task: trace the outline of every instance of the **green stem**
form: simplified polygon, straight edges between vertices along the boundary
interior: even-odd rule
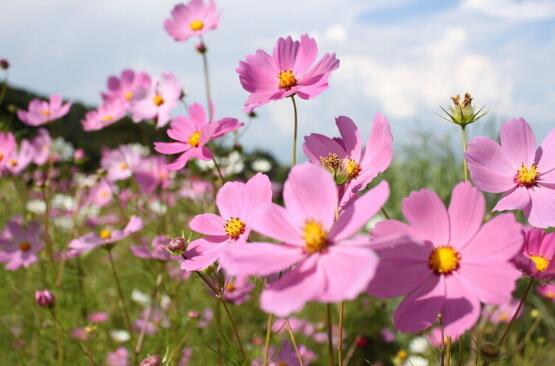
[[[534,283],[534,280],[531,276],[530,278],[526,288],[523,296],[517,308],[505,330],[500,339],[498,342],[498,346],[501,347],[504,342],[509,334],[515,321],[523,306],[525,302]]]
[[[343,300],[340,304],[339,315],[339,329],[338,350],[338,364],[339,366],[343,366],[343,335],[344,317],[344,313],[345,303]]]
[[[269,312],[267,320],[267,325],[265,341],[263,358],[263,362],[262,366],[267,366],[269,361],[269,348],[271,337],[272,332],[272,328],[273,314]]]
[[[465,154],[467,149],[467,137],[466,128],[463,126],[461,126],[461,138],[463,154],[463,168],[464,178],[465,182],[468,181],[468,166],[467,162],[465,158]]]
[[[217,172],[220,179],[222,186],[225,183],[225,179],[220,168],[219,164],[218,164],[216,159],[213,155],[212,160],[213,161]]]
[[[211,108],[212,103],[210,83],[209,74],[209,70],[208,61],[206,53],[206,49],[204,52],[201,52],[203,63],[204,78],[206,94],[207,102],[207,106],[209,118],[209,122],[212,122],[213,118],[212,107]],[[201,41],[204,46],[206,46],[204,41],[202,37],[200,37]]]
[[[0,89],[0,105],[1,105],[7,92],[8,86],[8,72],[6,71],[5,75],[4,80]]]
[[[145,321],[142,327],[134,350],[136,358],[141,352],[146,332],[147,325],[150,320],[151,315],[154,309],[155,304],[162,281],[163,276],[161,271],[157,276],[155,284],[151,294],[151,302],[149,306],[145,317]],[[161,270],[163,271],[165,267],[162,263]]]
[[[333,345],[332,326],[331,305],[332,304],[327,303],[326,306],[327,319],[326,320],[327,326],[328,348],[328,354],[329,362],[328,362],[330,366],[335,366],[334,357]]]
[[[304,366],[304,363],[299,351],[294,335],[292,329],[290,325],[289,319],[286,319],[286,323],[288,332],[293,346],[300,366]]]
[[[91,352],[87,349],[83,343],[77,340],[74,341],[79,345],[80,350],[84,353],[89,361],[90,364],[94,366],[98,365],[98,364],[95,360]],[[55,322],[64,335],[68,335],[67,331],[63,325],[59,320],[56,315],[54,309],[50,309],[50,313]]]
[[[245,351],[235,322],[225,300],[224,301],[223,297],[219,297],[219,298],[228,317],[237,342],[238,342],[240,349],[241,352],[244,359],[247,360],[247,356]]]
[[[390,219],[390,215],[387,212],[383,206],[381,209],[381,213],[383,214],[386,219]]]
[[[294,95],[291,95],[291,100],[293,105],[294,117],[294,126],[293,135],[292,156],[292,167],[296,165],[297,157],[296,159],[297,149],[297,145],[298,123],[298,114],[296,102]]]
[[[107,250],[112,272],[116,286],[120,302],[124,315],[125,321],[131,337],[133,337],[133,332],[129,312],[126,304],[121,285],[118,274],[117,274],[115,265],[112,254],[112,247],[108,247]]]

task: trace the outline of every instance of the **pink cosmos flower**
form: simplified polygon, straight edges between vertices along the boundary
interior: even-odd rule
[[[171,18],[165,20],[164,27],[168,34],[176,41],[185,41],[194,36],[201,36],[207,32],[216,29],[219,23],[219,16],[214,1],[210,0],[207,4],[202,0],[192,0],[187,5],[183,4],[179,4],[174,7],[171,13]]]
[[[43,246],[40,239],[41,231],[40,225],[34,221],[24,225],[20,217],[9,219],[4,229],[0,234],[0,262],[5,263],[5,269],[11,271],[28,267],[38,260],[38,254]]]
[[[545,285],[538,286],[537,290],[539,294],[545,298],[554,302],[555,302],[555,284],[543,284]]]
[[[288,341],[283,341],[278,348],[271,345],[269,352],[270,363],[267,365],[272,366],[299,366],[300,364],[295,350],[292,344]],[[299,355],[300,355],[304,365],[308,365],[317,359],[317,355],[312,351],[302,344],[298,344]],[[256,360],[251,364],[254,366],[262,366],[262,360]]]
[[[102,97],[105,102],[112,101],[118,101],[125,106],[128,107],[133,100],[138,100],[144,98],[151,85],[151,80],[149,75],[145,72],[136,72],[130,69],[126,69],[121,72],[120,77],[114,76],[109,76],[107,83],[108,92],[102,93]]]
[[[87,112],[84,119],[80,122],[85,131],[95,131],[100,130],[117,122],[126,115],[125,103],[117,99],[105,101],[101,106],[94,110]]]
[[[92,232],[71,241],[68,247],[69,251],[69,257],[85,254],[95,248],[109,245],[122,240],[134,233],[140,231],[143,227],[143,222],[138,216],[132,216],[126,226],[123,230],[113,229],[111,227],[107,227],[99,231],[98,233]]]
[[[39,290],[35,291],[35,301],[37,305],[41,307],[50,308],[54,306],[56,301],[56,298],[54,294],[50,291],[47,289],[43,289],[45,290]]]
[[[125,180],[131,176],[134,169],[141,163],[144,154],[141,148],[137,145],[122,145],[115,149],[111,150],[104,150],[102,155],[101,166],[108,171],[107,177],[109,181]]]
[[[539,280],[545,280],[547,281],[555,279],[555,233],[546,234],[543,229],[529,228],[524,230],[524,245],[519,256],[515,257],[515,263],[518,268],[526,274]]]
[[[523,118],[506,121],[502,126],[500,133],[500,145],[486,137],[478,137],[470,142],[466,156],[473,181],[477,188],[486,192],[499,193],[504,193],[504,196],[493,209],[497,211],[512,210],[523,210],[531,226],[540,227],[555,226],[555,130],[551,131],[537,148],[534,134],[529,125]]]
[[[0,132],[0,174],[5,167],[8,161],[8,157],[12,154],[13,150],[16,149],[16,140],[14,135],[10,132]]]
[[[164,235],[160,235],[155,237],[152,241],[150,246],[145,245],[137,246],[131,246],[130,250],[136,257],[144,259],[156,260],[161,261],[165,261],[176,260],[177,257],[170,255],[167,249],[167,246],[170,242],[170,238]]]
[[[181,97],[182,91],[180,83],[174,75],[170,73],[164,73],[160,78],[154,81],[147,92],[145,97],[139,100],[134,101],[131,106],[131,112],[133,121],[137,123],[147,119],[156,119],[158,128],[165,126],[169,122],[171,118],[170,114],[177,104]]]
[[[245,61],[241,61],[237,69],[242,87],[251,94],[244,105],[244,110],[249,113],[255,108],[273,101],[296,95],[303,99],[309,99],[318,95],[328,87],[328,80],[331,72],[339,67],[339,61],[334,54],[325,54],[319,61],[315,63],[318,53],[318,48],[315,40],[307,35],[302,35],[300,41],[294,41],[290,36],[286,38],[279,38],[271,55],[262,50],[258,50],[255,55],[248,55]]]
[[[216,139],[238,128],[243,125],[237,119],[231,118],[224,118],[218,121],[212,122],[208,121],[203,107],[197,103],[189,105],[188,112],[188,116],[179,116],[173,119],[167,133],[167,135],[176,142],[155,142],[155,150],[163,154],[181,154],[176,161],[168,165],[168,169],[173,170],[177,170],[182,169],[191,158],[195,158],[203,160],[211,160],[213,156],[211,151],[205,145],[212,140]]]
[[[106,365],[109,366],[128,366],[130,365],[129,356],[129,352],[126,348],[122,347],[119,347],[118,349],[112,352],[109,352],[106,359]]]
[[[363,195],[346,209],[336,218],[339,200],[336,185],[329,173],[321,167],[308,163],[293,167],[284,186],[284,196],[285,208],[270,203],[262,207],[252,218],[250,223],[255,231],[267,237],[278,240],[282,244],[260,243],[236,245],[233,251],[227,251],[219,262],[230,274],[269,275],[287,270],[282,277],[268,286],[261,294],[261,308],[282,317],[301,309],[307,301],[335,302],[354,299],[365,289],[374,275],[378,259],[368,245],[368,237],[354,237],[368,220],[379,211],[389,195],[389,185],[384,181]]]
[[[170,183],[170,172],[167,167],[167,161],[165,157],[161,156],[154,156],[142,160],[142,162],[136,166],[133,173],[138,186],[141,192],[145,194],[152,193],[156,188],[161,187],[162,189],[168,187]]]
[[[227,301],[234,304],[238,305],[243,303],[248,300],[251,292],[255,289],[255,285],[250,280],[249,276],[244,275],[242,276],[230,277],[226,280],[226,284],[224,289],[223,298]]]
[[[90,206],[103,207],[109,204],[113,199],[113,188],[111,184],[105,179],[101,179],[98,183],[91,187],[86,198],[83,206]]]
[[[520,301],[521,300],[513,299],[510,302],[496,306],[491,305],[485,306],[482,312],[483,316],[489,320],[492,324],[509,323],[518,308]],[[523,307],[517,316],[517,318],[522,316],[524,307]]]
[[[336,118],[336,123],[342,138],[332,138],[319,134],[312,134],[305,137],[303,149],[310,162],[321,165],[330,172],[339,186],[340,198],[340,206],[342,207],[355,197],[357,192],[363,189],[380,173],[386,170],[391,163],[393,152],[393,139],[389,123],[384,116],[378,113],[374,120],[366,148],[362,146],[357,126],[349,117],[341,116]]]
[[[33,99],[29,104],[28,111],[19,110],[17,114],[19,119],[24,123],[30,126],[39,126],[58,119],[66,115],[71,107],[71,103],[62,104],[62,99],[60,95],[54,94],[50,96],[49,101],[45,101],[38,99]]]
[[[179,193],[181,197],[190,199],[196,201],[203,201],[212,195],[213,190],[213,186],[210,182],[197,177],[190,177],[183,182],[183,185]]]
[[[33,152],[33,162],[38,165],[43,165],[48,161],[50,154],[51,140],[50,136],[48,132],[45,128],[40,128],[37,135],[33,138],[30,142],[34,151]]]
[[[369,293],[382,298],[406,295],[394,313],[394,323],[398,330],[409,332],[417,332],[436,324],[438,314],[442,314],[446,336],[455,337],[463,333],[477,322],[480,314],[480,301],[489,304],[502,304],[512,300],[511,294],[521,273],[510,263],[522,246],[521,228],[512,214],[498,215],[482,226],[485,207],[485,201],[481,193],[468,183],[459,183],[453,190],[448,210],[435,192],[425,189],[412,193],[403,201],[402,211],[409,224],[394,220],[386,220],[378,223],[373,232],[375,239],[406,235],[416,242],[406,242],[396,245],[373,245],[381,260],[375,275],[369,287]]]
[[[34,148],[28,140],[22,140],[19,147],[13,150],[10,155],[6,157],[5,169],[13,175],[18,175],[26,169],[32,162],[35,155]]]
[[[205,269],[220,258],[224,252],[234,250],[238,244],[247,240],[251,230],[250,220],[256,215],[256,210],[263,205],[271,202],[272,195],[270,181],[266,175],[259,173],[245,183],[237,182],[228,182],[224,184],[217,194],[216,203],[220,215],[206,213],[195,216],[189,223],[190,229],[208,236],[195,240],[189,244],[183,256],[185,260],[182,264],[182,269],[188,271],[196,271]]]
[[[107,322],[109,318],[108,312],[98,311],[90,314],[89,314],[88,318],[89,322],[93,323],[94,324],[99,324]]]

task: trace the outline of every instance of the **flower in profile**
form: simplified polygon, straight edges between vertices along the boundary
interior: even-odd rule
[[[27,111],[21,110],[17,113],[18,118],[24,123],[30,126],[39,126],[58,119],[64,116],[68,113],[71,106],[71,103],[64,104],[60,95],[54,94],[50,96],[48,101],[37,99],[33,99],[29,104]]]
[[[55,303],[55,295],[47,289],[43,289],[45,290],[37,290],[35,293],[35,300],[36,304],[40,307],[50,308],[54,307]]]
[[[247,55],[245,61],[240,61],[237,71],[242,86],[250,94],[244,105],[244,110],[249,113],[255,108],[273,101],[296,95],[303,99],[309,99],[318,95],[328,87],[328,80],[331,72],[339,67],[339,61],[334,54],[325,54],[317,63],[318,48],[315,40],[307,35],[302,35],[300,41],[294,41],[290,36],[286,38],[279,38],[271,55],[262,50],[258,50],[254,55]]]
[[[315,133],[305,137],[303,149],[310,162],[323,166],[333,177],[335,182],[339,185],[340,205],[342,207],[355,197],[358,192],[362,190],[380,173],[386,170],[391,163],[393,152],[393,139],[389,123],[385,117],[378,113],[375,117],[366,147],[362,146],[357,126],[350,118],[343,116],[336,117],[336,123],[342,138],[331,138]]]
[[[115,99],[106,101],[96,109],[86,113],[85,117],[80,123],[85,131],[95,131],[100,130],[117,122],[125,116],[126,114],[125,104],[121,100]]]
[[[84,254],[95,248],[111,245],[126,238],[132,234],[139,231],[143,228],[143,222],[138,216],[132,216],[124,229],[114,229],[110,226],[105,227],[96,232],[92,232],[78,238],[74,239],[69,243],[68,250],[69,250],[68,257],[71,257]]]
[[[339,202],[336,184],[324,168],[308,163],[293,167],[284,186],[284,197],[285,208],[271,203],[260,208],[252,218],[250,223],[254,231],[276,240],[281,244],[259,243],[237,245],[220,259],[220,263],[232,276],[241,274],[266,276],[285,271],[282,276],[263,290],[261,297],[261,309],[283,317],[301,309],[307,301],[334,302],[353,299],[363,292],[374,275],[377,264],[377,258],[373,250],[369,248],[367,236],[355,236],[368,220],[379,211],[389,195],[389,185],[384,181],[363,195],[336,217]]]
[[[394,313],[394,322],[397,329],[407,332],[419,332],[437,323],[438,315],[442,316],[446,336],[453,337],[460,335],[475,324],[480,314],[480,302],[499,305],[509,302],[517,279],[521,276],[511,261],[520,250],[523,240],[520,226],[512,214],[501,214],[483,225],[485,201],[481,193],[468,183],[459,183],[453,190],[448,210],[435,192],[425,189],[412,193],[403,201],[402,211],[409,224],[394,220],[386,220],[377,224],[373,233],[375,240],[407,234],[414,241],[395,245],[382,245],[376,242],[373,246],[381,259],[376,274],[369,287],[369,294],[383,298],[406,295]]]
[[[37,135],[29,142],[33,148],[33,162],[38,165],[43,165],[48,161],[50,154],[51,140],[50,136],[48,132],[45,128],[40,128]]]
[[[490,305],[485,306],[482,312],[483,317],[484,317],[493,324],[509,323],[511,319],[517,310],[519,306],[520,300],[514,299],[506,303],[502,304],[498,306]],[[523,308],[521,308],[516,318],[521,317],[524,311]]]
[[[94,324],[99,324],[107,322],[109,318],[109,316],[107,312],[99,311],[91,313],[90,313],[88,317],[89,322],[93,323]]]
[[[551,302],[555,302],[555,284],[543,284],[545,285],[540,285],[537,290],[540,295],[547,299],[553,301]]]
[[[8,158],[16,148],[17,146],[16,140],[14,135],[10,132],[0,132],[0,174],[4,168],[7,164]]]
[[[168,136],[175,142],[155,142],[154,146],[156,151],[163,154],[181,154],[175,162],[171,163],[167,166],[169,170],[179,170],[183,168],[191,158],[195,158],[203,160],[211,160],[213,156],[212,152],[205,145],[211,141],[221,137],[227,133],[239,128],[241,124],[237,119],[231,118],[224,118],[218,121],[212,122],[208,121],[203,107],[197,103],[189,105],[188,112],[188,116],[178,116],[174,118],[167,132]]]
[[[108,173],[107,177],[109,181],[124,180],[132,176],[133,170],[140,164],[144,157],[144,152],[139,145],[129,144],[131,145],[123,145],[111,150],[104,150],[102,154],[101,164],[102,168],[106,169]]]
[[[524,245],[520,254],[516,257],[514,261],[517,267],[527,275],[540,280],[549,281],[555,279],[555,233],[550,233],[546,234],[543,229],[531,228],[523,229],[524,233]]]
[[[219,23],[219,16],[214,1],[210,0],[207,4],[202,0],[192,0],[187,4],[179,4],[174,7],[171,13],[171,18],[165,20],[164,27],[168,34],[176,41],[185,41],[194,36],[202,36],[208,31],[216,29]]]
[[[38,255],[43,246],[40,239],[41,231],[39,224],[35,222],[31,222],[24,225],[20,217],[15,217],[8,221],[4,229],[0,234],[0,262],[5,263],[5,269],[11,271],[28,267],[39,260]]]
[[[102,97],[105,102],[112,101],[116,101],[121,102],[124,106],[128,107],[132,101],[144,98],[151,85],[151,80],[149,75],[145,72],[136,72],[130,69],[126,69],[121,72],[119,77],[115,76],[111,76],[108,78],[107,85],[108,90],[102,94]]]
[[[507,120],[502,126],[500,133],[500,144],[485,137],[478,137],[470,142],[465,156],[468,164],[473,182],[480,190],[493,193],[504,193],[503,197],[494,208],[495,211],[514,210],[522,210],[527,218],[530,225],[543,228],[555,225],[555,130],[551,131],[545,138],[540,146],[536,148],[536,139],[530,126],[523,118]]]
[[[137,123],[147,119],[155,119],[157,123],[156,126],[159,128],[164,126],[170,121],[171,117],[170,112],[176,107],[178,102],[181,97],[182,89],[180,84],[176,77],[170,73],[163,73],[161,77],[153,82],[146,94],[144,98],[134,101],[131,105],[131,113],[133,121]]]
[[[206,236],[190,243],[183,255],[185,259],[182,264],[182,270],[196,271],[205,269],[220,258],[224,252],[235,249],[239,243],[246,241],[251,231],[251,219],[256,215],[257,209],[263,205],[271,202],[272,194],[270,181],[266,175],[259,173],[245,183],[239,182],[226,182],[219,191],[216,198],[216,205],[220,214],[205,213],[196,216],[188,223],[191,229]]]

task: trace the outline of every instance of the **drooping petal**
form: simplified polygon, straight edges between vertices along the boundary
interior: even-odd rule
[[[470,241],[479,230],[483,220],[485,209],[485,201],[483,195],[469,183],[459,183],[453,190],[450,205],[448,209],[451,231],[451,236],[450,245],[456,248],[460,248]]]

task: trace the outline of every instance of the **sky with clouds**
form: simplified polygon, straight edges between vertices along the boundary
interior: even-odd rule
[[[330,88],[316,99],[299,103],[300,136],[313,132],[337,135],[333,118],[338,115],[348,115],[358,122],[363,135],[367,135],[374,114],[380,110],[389,118],[397,141],[408,141],[416,128],[424,128],[440,135],[452,127],[435,115],[441,105],[449,104],[449,96],[470,91],[480,105],[484,105],[498,121],[511,117],[526,117],[541,138],[555,126],[555,0],[279,0],[221,0],[217,3],[222,15],[220,28],[206,36],[217,115],[243,118],[242,105],[246,96],[239,83],[235,70],[239,60],[260,48],[270,51],[279,36],[308,33],[317,39],[321,52],[335,52],[341,61],[340,67],[330,79]],[[156,74],[167,71],[173,72],[182,82],[190,100],[204,102],[201,59],[194,50],[194,42],[176,43],[165,32],[162,26],[176,0],[107,0],[83,1],[57,0],[2,0],[0,55],[11,61],[10,77],[11,83],[45,94],[59,92],[68,98],[94,105],[98,103],[108,75],[115,74],[128,67]],[[243,142],[247,147],[268,149],[289,161],[292,114],[290,102],[285,100],[258,108],[259,116],[245,135]]]

